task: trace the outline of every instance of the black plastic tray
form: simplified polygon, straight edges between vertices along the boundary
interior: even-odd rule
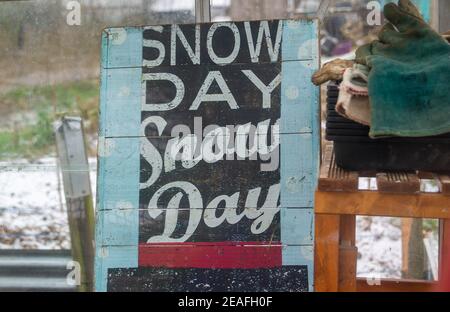
[[[408,142],[403,141],[380,141],[334,140],[335,161],[337,165],[348,170],[402,171],[419,170],[425,171],[444,172],[450,171],[450,140],[444,142],[438,140],[417,142],[412,141]]]
[[[360,123],[357,123],[344,117],[339,114],[334,110],[327,110],[327,117],[341,117],[339,118],[344,119],[352,123],[358,124]]]
[[[354,124],[360,126],[360,124],[354,122],[339,115],[337,116],[328,116],[327,118],[327,122],[337,123]]]
[[[338,122],[331,121],[327,121],[326,126],[327,129],[349,129],[366,130],[366,134],[369,132],[370,128],[361,124],[352,123],[348,122],[342,122],[338,121]]]
[[[328,98],[332,97],[337,98],[339,94],[339,90],[328,90],[327,92],[327,96]]]
[[[368,137],[368,132],[369,130],[362,128],[364,129],[357,129],[353,128],[342,129],[334,128],[336,129],[331,128],[327,128],[326,132],[327,136],[357,136]]]
[[[336,84],[329,84],[327,93],[329,96],[327,99],[327,118],[326,139],[334,142],[335,158],[337,165],[345,169],[352,170],[408,171],[413,170],[433,171],[438,172],[450,172],[450,133],[432,137],[412,138],[395,137],[389,138],[372,139],[368,136],[370,128],[341,116],[335,111],[335,107],[339,90]]]

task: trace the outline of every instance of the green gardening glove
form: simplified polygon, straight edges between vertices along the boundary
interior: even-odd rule
[[[358,49],[356,61],[362,64],[366,64],[370,69],[368,86],[371,108],[371,129],[370,133],[371,137],[396,136],[418,137],[438,135],[450,132],[450,45],[427,24],[423,20],[413,8],[409,0],[402,0],[398,6],[392,3],[385,6],[384,13],[390,23],[386,24],[379,34],[379,40]]]

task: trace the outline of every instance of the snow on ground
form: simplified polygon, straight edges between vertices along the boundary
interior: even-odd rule
[[[10,163],[0,162],[0,249],[70,249],[70,240],[64,196],[62,188],[58,192],[58,182],[56,158],[52,157],[46,157],[33,162],[21,160]],[[401,232],[399,219],[359,217],[357,221],[357,244],[359,252],[358,267],[358,275],[370,277],[400,277],[401,265]],[[95,197],[96,175],[96,158],[89,159],[91,171],[92,189]]]
[[[64,194],[62,184],[59,188],[56,160],[53,156],[31,162],[24,160],[20,160],[8,163],[0,162],[0,249],[70,249],[70,240]],[[92,187],[95,193],[95,174],[96,163],[94,158],[90,160]]]
[[[356,239],[358,251],[358,255],[357,270],[358,276],[374,278],[401,278],[402,255],[401,228],[401,219],[397,218],[375,217],[357,217]]]

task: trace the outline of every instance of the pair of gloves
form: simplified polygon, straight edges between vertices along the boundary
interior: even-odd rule
[[[423,19],[417,8],[408,0],[400,0],[398,5],[391,3],[385,6],[384,13],[388,22],[379,33],[379,40],[359,48],[356,52],[356,66],[350,61],[336,60],[327,64],[312,77],[313,84],[319,85],[331,79],[341,80],[348,69],[353,66],[353,74],[358,66],[366,67],[369,71],[368,78],[368,88],[369,98],[361,98],[354,94],[343,94],[341,109],[341,114],[360,122],[371,125],[370,137],[398,136],[413,137],[433,136],[450,132],[450,45],[444,37],[436,33]],[[366,122],[360,121],[361,117],[367,118]],[[353,76],[349,81],[356,82]],[[359,105],[364,101],[364,105]],[[358,101],[358,105],[353,104]]]
[[[396,136],[417,137],[438,135],[450,132],[450,44],[440,35],[433,30],[423,19],[416,7],[408,0],[400,0],[399,5],[391,4],[386,5],[384,11],[385,17],[389,22],[382,29],[379,34],[379,40],[359,48],[356,53],[356,62],[368,66],[370,70],[368,82],[371,111],[371,126],[370,137]]]

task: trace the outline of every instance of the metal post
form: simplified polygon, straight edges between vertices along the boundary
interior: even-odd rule
[[[211,22],[211,17],[210,0],[195,0],[195,14],[196,22],[199,23],[206,23]]]
[[[74,272],[79,274],[80,280],[79,291],[93,291],[94,265],[94,222],[95,222],[88,162],[83,131],[83,126],[81,118],[77,117],[64,117],[59,121],[55,121],[54,126],[58,155],[62,172],[64,191],[66,199],[71,241],[73,260],[79,264],[80,272]]]

